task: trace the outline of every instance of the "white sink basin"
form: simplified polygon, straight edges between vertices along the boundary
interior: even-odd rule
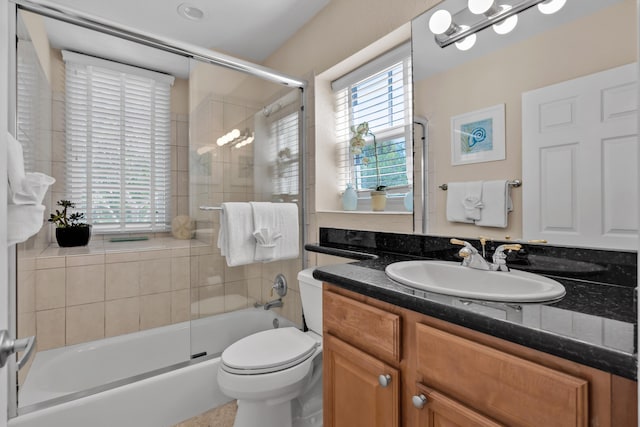
[[[472,299],[508,302],[538,302],[547,301],[559,298],[565,295],[565,287],[557,281],[536,274],[515,270],[507,272],[493,271],[487,271],[464,267],[459,262],[439,261],[405,261],[391,264],[386,267],[386,274],[394,280],[408,286],[430,292]]]

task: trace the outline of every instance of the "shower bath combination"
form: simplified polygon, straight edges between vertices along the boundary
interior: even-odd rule
[[[52,245],[48,226],[26,243],[16,246],[14,284],[18,302],[11,336],[37,336],[33,354],[20,371],[13,374],[16,386],[10,399],[10,426],[65,425],[135,425],[157,427],[170,421],[174,424],[230,401],[214,384],[221,351],[240,338],[262,330],[302,325],[300,294],[296,288],[287,291],[285,275],[291,281],[304,266],[304,258],[232,268],[226,266],[215,245],[219,224],[217,211],[199,210],[199,206],[218,206],[225,201],[286,201],[298,204],[301,236],[305,236],[304,205],[305,160],[299,153],[305,153],[305,81],[203,48],[150,34],[41,0],[14,0],[8,6],[17,18],[14,30],[21,46],[14,56],[19,74],[10,77],[19,95],[12,113],[18,126],[10,128],[36,166],[53,175],[63,173],[45,204],[61,198],[68,189],[64,174],[65,94],[61,79],[47,80],[48,71],[62,72],[66,69],[60,53],[67,41],[51,38],[52,70],[44,70],[38,55],[38,39],[29,36],[39,22],[44,33],[66,26],[78,41],[93,33],[101,41],[94,44],[120,46],[98,56],[109,57],[132,47],[179,59],[186,67],[172,87],[170,159],[171,198],[166,201],[171,218],[187,216],[195,223],[192,240],[173,239],[169,231],[136,230],[125,235],[146,238],[123,242],[109,242],[112,235],[95,232],[90,245],[82,249],[62,249]],[[221,69],[231,70],[240,93],[244,85],[262,88],[259,99],[248,99],[233,93],[223,93],[212,82]],[[237,128],[248,137],[223,146],[216,144],[216,139]],[[33,76],[38,83],[32,93],[19,88]],[[292,124],[296,125],[295,139],[282,131]],[[195,397],[187,404],[180,397],[185,394]],[[279,298],[269,294],[277,271],[274,288]],[[27,304],[29,292],[36,295],[33,304]],[[54,148],[43,151],[43,143]]]

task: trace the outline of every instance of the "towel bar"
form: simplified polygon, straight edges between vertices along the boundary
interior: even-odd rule
[[[516,180],[508,181],[508,185],[512,187],[519,187],[522,185],[522,181],[517,179]],[[445,183],[441,185],[438,187],[444,191],[448,190],[448,184]]]
[[[212,206],[200,206],[199,209],[205,211],[211,211],[218,210],[222,210],[222,207]]]

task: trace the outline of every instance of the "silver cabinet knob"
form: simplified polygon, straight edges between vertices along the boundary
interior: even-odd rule
[[[383,375],[379,375],[378,379],[379,383],[382,387],[386,387],[391,383],[392,377],[388,374],[381,374]]]
[[[418,395],[416,395],[412,396],[412,402],[414,406],[418,409],[422,409],[427,402],[427,398],[422,394]]]

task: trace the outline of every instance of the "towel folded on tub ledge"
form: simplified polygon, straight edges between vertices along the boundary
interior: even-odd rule
[[[290,203],[250,202],[252,203],[238,202],[236,203],[223,203],[220,220],[220,229],[218,239],[218,245],[229,266],[235,266],[247,264],[254,262],[268,262],[299,257],[299,234],[298,209],[296,204]]]

